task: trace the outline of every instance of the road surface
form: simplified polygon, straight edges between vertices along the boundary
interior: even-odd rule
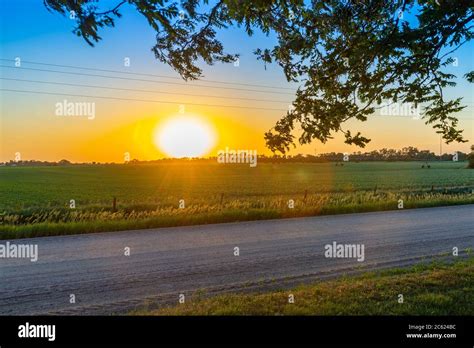
[[[261,291],[294,286],[302,283],[368,269],[375,269],[410,265],[440,254],[451,259],[453,246],[459,248],[461,256],[474,245],[474,205],[300,218],[169,228],[14,240],[9,243],[38,245],[38,262],[32,262],[28,259],[0,258],[0,315],[70,314],[77,315],[121,314],[148,303],[160,306],[166,303],[178,303],[179,294],[184,294],[188,302],[196,292],[208,295],[227,292],[246,291]],[[334,242],[344,244],[363,244],[365,257],[363,263],[354,258],[325,258],[325,246]],[[70,303],[72,293],[77,303]],[[126,248],[130,248],[130,256],[125,255]],[[239,256],[234,255],[238,246]]]

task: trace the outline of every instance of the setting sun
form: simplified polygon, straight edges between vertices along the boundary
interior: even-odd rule
[[[154,135],[154,142],[157,147],[169,156],[177,158],[186,157],[196,157],[201,156],[209,152],[216,140],[216,136],[215,132],[209,123],[197,117],[182,116],[178,116],[170,119],[159,125],[156,129]]]

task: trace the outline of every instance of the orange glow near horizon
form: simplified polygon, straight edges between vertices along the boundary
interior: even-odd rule
[[[228,149],[256,150],[259,155],[272,155],[265,145],[263,134],[274,125],[276,119],[281,116],[279,112],[228,109],[187,106],[185,114],[180,114],[176,106],[159,106],[147,104],[131,103],[122,104],[106,101],[97,101],[97,117],[92,120],[76,117],[55,117],[53,107],[56,100],[52,97],[46,97],[41,107],[29,113],[29,103],[22,104],[12,111],[7,110],[1,124],[0,161],[13,160],[16,152],[20,152],[23,160],[57,161],[65,159],[75,162],[109,162],[124,163],[124,154],[128,153],[131,159],[152,160],[169,157],[195,156],[210,157],[216,156],[219,150]],[[364,123],[351,120],[347,125],[348,129],[355,129],[373,140],[363,149],[344,144],[343,136],[339,134],[325,144],[316,141],[308,145],[298,145],[290,150],[290,154],[311,154],[329,152],[345,152],[378,150],[385,147],[399,149],[406,146],[415,146],[422,150],[427,149],[439,153],[440,136],[423,122],[410,119],[381,117],[374,116]],[[188,127],[181,137],[175,134],[181,127],[179,122],[168,135],[168,146],[160,145],[160,130],[168,123],[175,119],[196,120],[197,125]],[[457,151],[469,152],[470,143],[460,144],[455,143],[448,145],[442,144],[443,153],[450,153]],[[465,119],[460,121],[460,126],[469,140],[473,138],[473,123]],[[203,131],[203,136],[193,139],[192,129],[196,126]],[[193,152],[195,147],[200,144],[201,148],[199,152]]]

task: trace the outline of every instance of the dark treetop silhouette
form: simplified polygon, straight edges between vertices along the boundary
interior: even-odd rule
[[[292,106],[265,136],[267,146],[273,151],[286,152],[296,139],[292,133],[297,123],[303,128],[298,140],[302,145],[316,139],[324,143],[336,132],[343,132],[347,143],[363,147],[371,140],[342,128],[344,122],[353,118],[364,122],[382,103],[411,103],[423,106],[422,116],[427,124],[431,124],[447,143],[466,141],[458,127],[458,119],[452,115],[463,109],[460,98],[446,100],[442,89],[455,85],[455,76],[442,70],[454,60],[452,53],[473,38],[474,0],[386,0],[314,0],[310,1],[296,0],[222,0],[218,1],[196,0],[184,0],[180,2],[161,0],[122,0],[109,9],[101,9],[96,0],[43,0],[48,9],[67,15],[74,14],[77,22],[74,32],[92,45],[100,40],[99,29],[114,26],[122,6],[132,6],[143,15],[156,32],[156,44],[152,49],[157,59],[170,65],[185,79],[198,79],[202,71],[195,63],[200,58],[208,64],[234,61],[239,55],[226,53],[221,42],[216,39],[216,30],[233,25],[242,26],[250,36],[256,30],[277,34],[277,44],[272,48],[255,49],[256,56],[266,64],[275,62],[282,67],[288,80],[301,83]],[[470,82],[474,82],[474,70],[463,76]],[[406,21],[409,14],[417,16],[414,20]]]

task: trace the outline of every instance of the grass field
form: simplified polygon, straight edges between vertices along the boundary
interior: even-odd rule
[[[0,229],[0,239],[132,229],[234,221],[397,209],[400,198],[405,208],[474,203],[474,171],[467,169],[465,162],[432,162],[429,169],[421,169],[421,162],[401,162],[347,163],[343,166],[337,166],[333,163],[309,164],[277,163],[260,163],[255,169],[245,165],[222,165],[212,162],[176,162],[174,163],[131,165],[91,165],[52,167],[0,167],[0,211],[2,218]],[[294,200],[294,209],[288,206],[288,200]],[[75,200],[75,209],[70,208],[70,200]],[[113,209],[113,197],[117,198],[117,206]],[[180,200],[184,200],[184,208],[179,208]]]
[[[474,257],[469,259],[450,264],[434,263],[430,265],[418,265],[408,269],[398,269],[369,273],[363,275],[322,282],[310,285],[303,285],[295,289],[261,294],[238,294],[222,295],[206,299],[202,295],[192,298],[183,304],[159,309],[144,308],[130,313],[137,315],[474,315]],[[293,295],[294,303],[289,303],[289,294]],[[403,303],[399,302],[399,294],[403,294]]]

